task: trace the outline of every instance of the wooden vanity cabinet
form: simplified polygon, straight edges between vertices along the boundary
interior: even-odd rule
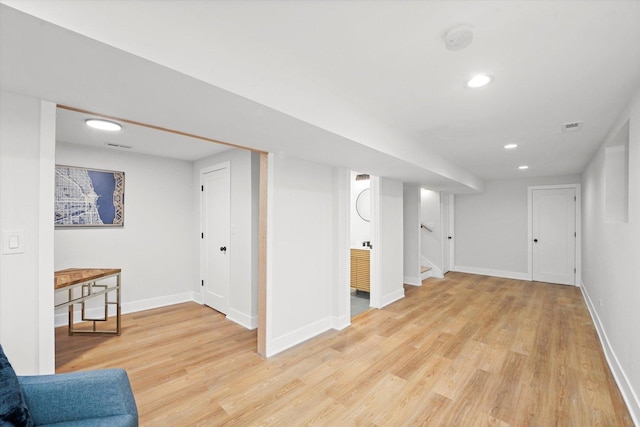
[[[370,292],[370,250],[362,249],[351,249],[351,287],[363,291]]]

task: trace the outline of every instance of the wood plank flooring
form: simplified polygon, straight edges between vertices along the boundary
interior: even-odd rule
[[[380,310],[370,310],[355,318],[350,327],[342,331],[331,331],[265,361],[256,354],[256,332],[243,329],[213,310],[192,302],[123,316],[121,337],[67,336],[66,327],[56,329],[57,372],[113,367],[127,369],[139,409],[141,426],[304,426],[308,425],[333,426],[634,426],[606,363],[595,330],[578,288],[449,272],[445,279],[426,279],[421,287],[406,286],[406,298]]]

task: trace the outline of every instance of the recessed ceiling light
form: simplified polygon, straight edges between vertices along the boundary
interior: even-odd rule
[[[518,169],[523,170],[525,170],[529,168],[530,167],[526,165],[525,165],[518,166]]]
[[[479,88],[487,85],[492,81],[492,77],[484,74],[479,74],[474,76],[465,83],[465,86],[469,88]]]
[[[513,144],[506,144],[504,147],[504,148],[509,150],[510,149],[514,149],[518,147],[518,146],[519,145],[511,143]]]
[[[85,122],[87,126],[97,129],[108,131],[118,131],[122,129],[121,125],[115,122],[101,119],[86,119]]]

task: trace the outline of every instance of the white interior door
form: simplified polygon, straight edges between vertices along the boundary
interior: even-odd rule
[[[576,265],[576,193],[574,188],[560,188],[532,190],[532,280],[537,281],[571,285],[575,285]]]
[[[228,310],[229,290],[229,258],[231,250],[229,246],[230,234],[230,181],[229,166],[204,170],[201,175],[202,191],[202,269],[203,303],[227,315]]]

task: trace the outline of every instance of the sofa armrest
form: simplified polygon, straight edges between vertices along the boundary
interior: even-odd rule
[[[117,415],[131,415],[132,426],[138,426],[138,415],[137,408],[128,377],[125,371],[121,369],[107,369],[54,375],[32,376],[22,376],[18,377],[29,410],[37,425],[106,417]]]

